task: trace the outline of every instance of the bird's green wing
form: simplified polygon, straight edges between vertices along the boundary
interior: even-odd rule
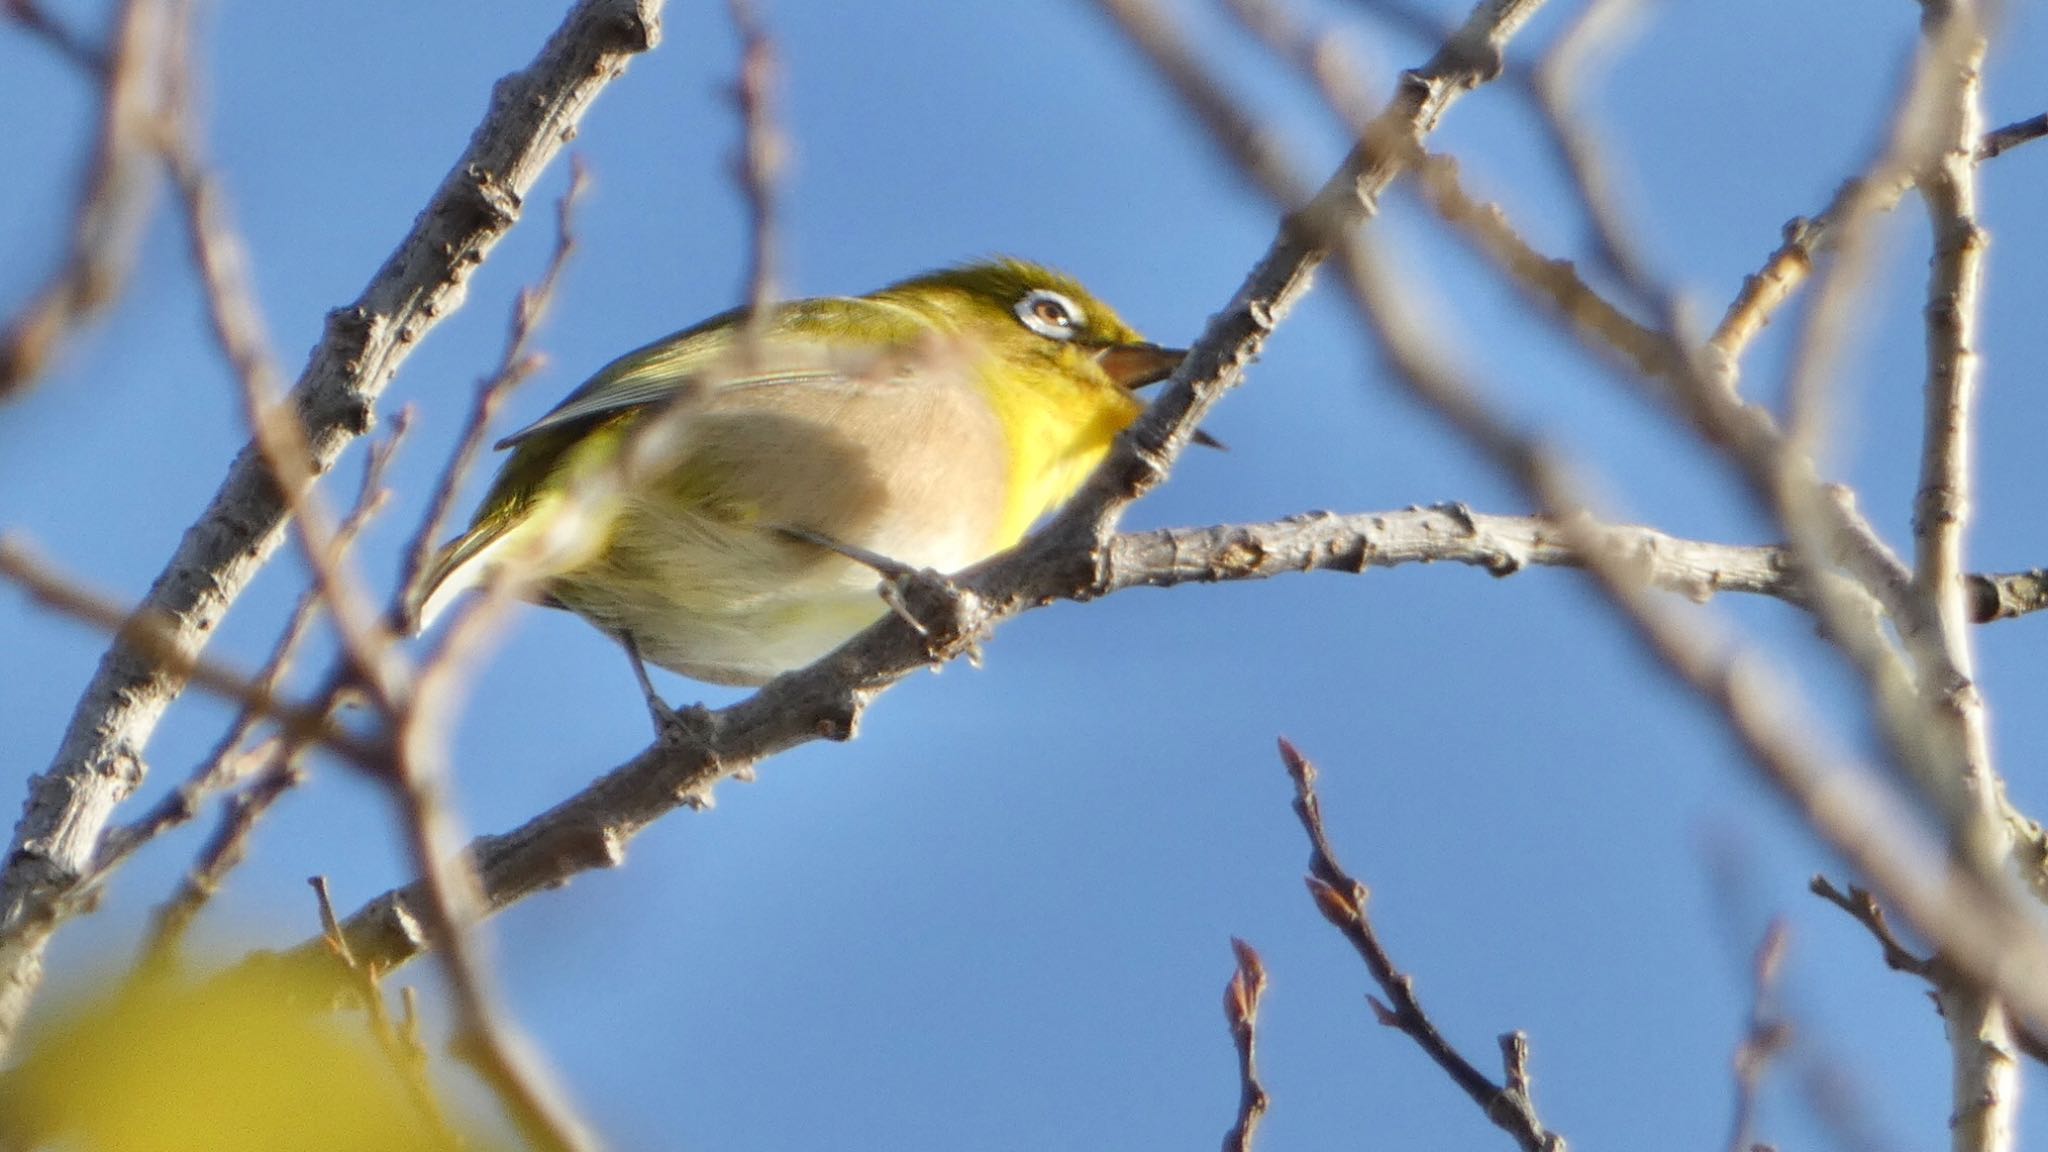
[[[536,436],[583,423],[597,417],[665,402],[674,398],[697,377],[694,372],[672,372],[664,369],[623,375],[584,395],[572,396],[542,418],[498,441],[495,447],[501,450],[517,446]],[[760,387],[827,380],[839,374],[830,369],[799,369],[758,374],[725,383],[727,387]]]
[[[493,551],[510,543],[527,520],[529,511],[571,457],[602,458],[625,436],[634,412],[670,403],[694,388],[711,387],[720,393],[778,387],[833,387],[859,359],[846,354],[860,349],[875,352],[911,345],[931,330],[929,320],[897,304],[858,298],[822,298],[782,304],[758,334],[757,367],[735,373],[743,317],[735,310],[626,354],[604,367],[540,419],[499,441],[497,447],[512,450],[466,531],[440,549],[409,595],[409,613],[415,628],[435,614],[438,605],[478,578]]]
[[[735,309],[628,353],[605,366],[540,419],[496,442],[497,449],[512,448],[543,434],[586,424],[608,415],[667,402],[701,381],[707,371],[733,359],[741,338],[743,314]],[[917,338],[924,322],[894,304],[854,298],[823,298],[793,302],[780,307],[758,336],[763,342],[763,369],[717,381],[718,388],[756,388],[803,382],[820,382],[836,374],[833,369],[808,363],[778,364],[781,349],[794,345],[821,346],[843,341],[877,349]]]
[[[668,400],[729,347],[731,330],[738,317],[737,312],[727,312],[630,352],[606,365],[537,421],[499,440],[494,447],[503,451],[543,433],[582,423],[594,417]]]

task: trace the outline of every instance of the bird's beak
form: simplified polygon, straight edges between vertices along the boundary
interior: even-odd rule
[[[1137,388],[1162,381],[1169,377],[1185,356],[1185,350],[1168,348],[1148,343],[1110,344],[1097,352],[1096,359],[1113,381],[1126,388]]]
[[[1186,356],[1186,350],[1168,348],[1148,343],[1129,343],[1105,346],[1096,356],[1098,362],[1112,379],[1126,389],[1135,389],[1162,382],[1169,377]],[[1208,447],[1222,449],[1226,446],[1219,440],[1198,428],[1192,435],[1193,442]]]

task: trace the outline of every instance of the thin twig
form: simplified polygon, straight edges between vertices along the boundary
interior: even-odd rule
[[[277,724],[283,734],[302,743],[322,745],[365,770],[377,771],[387,757],[383,745],[362,738],[329,720],[323,709],[292,703],[244,675],[179,647],[173,628],[146,609],[126,610],[112,601],[88,592],[34,557],[25,545],[10,536],[0,536],[0,576],[14,582],[42,607],[101,629],[176,675]]]
[[[1868,289],[1868,266],[1876,251],[1877,217],[1911,185],[1913,174],[1931,159],[1930,148],[1940,146],[1923,130],[1924,109],[1942,81],[1941,70],[1931,65],[1932,55],[1924,52],[1909,68],[1893,101],[1885,137],[1862,173],[1845,183],[1827,212],[1827,237],[1833,257],[1822,271],[1799,332],[1784,386],[1788,428],[1795,443],[1806,453],[1818,450],[1832,424],[1832,384],[1858,313],[1857,305]]]
[[[1679,618],[1647,595],[1634,570],[1595,547],[1587,548],[1588,569],[1621,618],[1666,668],[1717,709],[1766,775],[1824,838],[1907,909],[1917,927],[1957,956],[1977,978],[1991,982],[2036,1020],[2048,1021],[2048,991],[2032,974],[2048,972],[2048,940],[2004,888],[1946,870],[1913,833],[1918,825],[1867,772],[1817,743],[1805,707],[1789,686],[1775,682],[1761,663],[1731,654],[1693,619]],[[1556,462],[1483,405],[1470,385],[1451,370],[1401,300],[1394,278],[1376,261],[1364,237],[1336,251],[1337,266],[1358,310],[1391,354],[1403,381],[1547,509],[1568,511],[1584,505]],[[1909,714],[1895,702],[1882,702],[1903,718]]]
[[[1733,1060],[1735,1099],[1727,1152],[1753,1152],[1757,1146],[1755,1131],[1762,1084],[1772,1063],[1792,1041],[1792,1028],[1776,1007],[1777,988],[1784,961],[1788,931],[1783,920],[1774,920],[1768,927],[1754,955],[1751,972],[1752,1002],[1746,1029]]]
[[[701,715],[696,739],[686,744],[656,743],[559,806],[505,835],[481,838],[471,849],[493,912],[578,871],[617,864],[626,841],[675,807],[702,802],[718,782],[746,772],[769,755],[815,739],[849,739],[872,698],[913,671],[961,655],[993,623],[1051,598],[1092,596],[1103,578],[1100,548],[1128,503],[1160,481],[1216,399],[1235,386],[1273,328],[1300,298],[1327,250],[1318,233],[1291,217],[1228,306],[1217,315],[1147,413],[1120,441],[1080,494],[1020,548],[954,577],[943,589],[911,588],[920,630],[893,612],[814,666],[791,673],[734,706]],[[1449,106],[1497,72],[1505,44],[1541,4],[1536,0],[1483,0],[1463,27],[1422,67],[1408,74],[1383,119],[1389,135],[1413,139],[1429,133]],[[350,917],[346,926],[359,953],[403,961],[426,947],[410,909],[423,897],[417,886],[386,893]],[[1317,209],[1340,220],[1362,220],[1399,167],[1373,149],[1356,149],[1326,184]]]
[[[1624,363],[1647,381],[1674,374],[1669,341],[1660,333],[1641,324],[1591,286],[1570,261],[1548,258],[1527,242],[1498,205],[1480,203],[1464,189],[1455,159],[1417,149],[1409,158],[1407,171],[1423,193],[1425,203],[1467,240],[1513,274],[1510,282],[1526,292],[1536,290],[1569,323],[1584,328],[1582,343],[1598,352],[1619,353]],[[1373,130],[1364,114],[1366,87],[1351,56],[1333,38],[1312,38],[1279,0],[1229,0],[1233,15],[1277,56],[1314,81],[1328,109],[1361,141]],[[1588,10],[1543,69],[1555,73],[1563,60],[1589,52],[1619,12],[1614,4],[1597,4]],[[1595,231],[1607,237],[1606,262],[1637,267],[1637,295],[1655,294],[1632,254],[1603,200],[1586,204]],[[1550,142],[1573,163],[1581,187],[1606,188],[1591,142],[1571,138],[1568,128],[1553,130]],[[1509,65],[1508,74],[1522,79],[1522,87],[1544,116],[1557,116],[1556,102],[1569,99],[1568,83]],[[1399,10],[1402,20],[1420,27],[1434,25],[1423,13]],[[1273,184],[1273,195],[1282,195],[1285,186]]]
[[[1979,624],[2016,618],[2048,608],[2048,567],[2020,572],[1973,574],[1967,578],[1970,620]]]
[[[1962,864],[1990,884],[2007,881],[2015,846],[2005,815],[2004,786],[1992,761],[1985,701],[1976,687],[1964,576],[1966,535],[1973,509],[1978,326],[1982,310],[1983,260],[1988,237],[1977,218],[1976,149],[1983,134],[1981,71],[1988,45],[1982,14],[1970,0],[1923,0],[1923,57],[1934,80],[1924,107],[1914,110],[1937,151],[1918,177],[1934,240],[1926,303],[1927,374],[1919,487],[1913,508],[1914,587],[1934,628],[1919,644],[1943,659],[1922,662],[1920,690],[1931,708],[1933,733],[1956,757],[1955,771],[1941,794],[1950,846]],[[1936,985],[1952,1055],[1952,1147],[1958,1152],[2003,1152],[2015,1146],[2020,1078],[2012,1020],[1998,990],[1971,978]]]
[[[1782,241],[1758,271],[1747,276],[1723,318],[1711,342],[1723,355],[1738,359],[1780,308],[1803,285],[1822,256],[1836,250],[1845,225],[1868,214],[1892,211],[1914,185],[1911,171],[1879,167],[1875,178],[1868,174],[1844,182],[1820,212],[1810,217],[1795,217],[1784,225]],[[1991,160],[2016,147],[2048,134],[2048,113],[2015,122],[1985,134],[1975,147],[1974,158],[1979,162]]]
[[[159,146],[173,180],[214,338],[238,385],[246,424],[297,529],[295,535],[355,676],[382,717],[389,722],[405,689],[403,668],[394,658],[395,637],[375,612],[364,582],[337,544],[338,524],[313,486],[318,472],[300,415],[283,398],[282,380],[251,282],[245,244],[229,215],[221,186],[204,159],[193,95],[191,27],[197,0],[172,0],[171,40],[175,46],[166,52],[166,89]]]
[[[1918,823],[1861,767],[1816,741],[1795,693],[1772,679],[1761,664],[1730,656],[1724,644],[1647,596],[1637,573],[1595,547],[1586,549],[1595,584],[1658,661],[1718,710],[1766,776],[1828,841],[1907,909],[1915,925],[2038,1021],[2048,1021],[2048,992],[2034,976],[2048,971],[2048,940],[2003,887],[1943,869],[1918,833]],[[1391,275],[1367,235],[1337,230],[1321,217],[1297,217],[1327,249],[1355,311],[1391,359],[1401,382],[1565,526],[1585,503],[1556,460],[1486,405],[1415,316],[1412,282]],[[1681,393],[1703,428],[1727,432],[1722,438],[1808,556],[1829,557],[1839,550],[1815,538],[1816,524],[1851,532],[1829,491],[1798,469],[1801,459],[1785,451],[1769,417],[1704,384],[1711,378],[1681,349],[1677,359],[1688,367]],[[1860,619],[1825,580],[1812,582],[1823,622],[1866,678],[1900,757],[1931,785],[1950,764],[1939,743],[1927,739],[1927,716],[1902,663],[1886,652],[1876,620]],[[1181,71],[1193,66],[1179,45],[1153,42],[1165,26],[1154,19],[1138,42],[1179,92],[1191,86]],[[1923,620],[1916,601],[1889,584],[1890,572],[1880,572],[1871,589],[1909,632]],[[1187,105],[1222,140],[1242,123],[1241,113],[1220,114],[1192,97]],[[1291,204],[1286,184],[1259,182],[1261,189],[1283,210]]]
[[[1578,329],[1583,346],[1619,356],[1623,365],[1651,383],[1675,374],[1667,341],[1656,331],[1638,321],[1592,286],[1570,261],[1552,257],[1536,249],[1509,220],[1500,205],[1479,202],[1465,189],[1455,160],[1434,153],[1420,160],[1414,172],[1425,203],[1463,238],[1491,258],[1531,299],[1545,302],[1559,319]]]
[[[509,395],[543,366],[545,356],[531,351],[532,341],[552,304],[561,278],[577,246],[573,212],[589,187],[588,170],[579,155],[571,154],[569,185],[555,205],[556,241],[540,280],[520,290],[509,322],[506,342],[497,365],[477,386],[456,447],[431,490],[428,509],[407,548],[398,604],[408,606],[451,514],[456,494],[481,454],[493,419]],[[418,627],[402,606],[393,616],[408,632]]]
[[[397,716],[395,769],[389,781],[415,866],[423,876],[423,929],[441,957],[457,1012],[455,1049],[495,1092],[530,1143],[549,1152],[580,1152],[598,1147],[594,1138],[517,1028],[499,1008],[489,972],[472,930],[484,906],[473,861],[460,850],[461,834],[445,795],[447,749],[457,688],[465,682],[461,674],[509,600],[498,588],[457,619],[433,659],[421,668],[414,690]]]
[[[1312,844],[1307,885],[1319,912],[1352,944],[1387,999],[1368,997],[1379,1023],[1406,1034],[1475,1103],[1491,1122],[1509,1134],[1525,1152],[1563,1152],[1565,1138],[1543,1126],[1527,1089],[1526,1044],[1504,1047],[1504,1064],[1515,1085],[1495,1084],[1443,1037],[1416,997],[1412,978],[1398,969],[1381,941],[1367,911],[1368,889],[1345,871],[1335,857],[1322,818],[1314,765],[1284,738],[1279,741],[1280,755],[1295,786],[1294,810]]]
[[[1313,571],[1360,573],[1418,563],[1458,563],[1504,578],[1537,567],[1583,568],[1585,557],[1564,528],[1540,517],[1500,516],[1449,505],[1347,515],[1312,513],[1264,523],[1164,529],[1115,535],[1103,549],[1101,574],[1070,585],[1043,578],[1020,593],[1019,612],[1056,600],[1089,599],[1130,588],[1277,578]],[[779,745],[779,733],[845,722],[829,703],[842,698],[827,691],[815,696],[768,694],[756,704],[712,714],[722,733],[708,749],[718,766],[656,748],[508,834],[481,838],[467,851],[478,863],[487,912],[497,912],[536,891],[558,887],[585,870],[615,865],[626,841],[664,813],[701,795],[709,781],[742,771]],[[1721,592],[1772,596],[1796,603],[1801,584],[1789,571],[1790,555],[1777,547],[1727,545],[1675,538],[1644,527],[1604,525],[1583,519],[1575,534],[1592,539],[1654,586],[1699,602]],[[386,963],[403,963],[425,947],[414,930],[379,932]],[[389,892],[350,922],[363,933],[414,896]]]
[[[1928,371],[1919,490],[1914,506],[1915,588],[1940,631],[1940,642],[1959,679],[1971,678],[1964,556],[1965,538],[1973,503],[1974,414],[1979,364],[1976,349],[1986,235],[1976,218],[1975,170],[1969,146],[1979,135],[1979,73],[1986,42],[1967,3],[1930,4],[1927,54],[1939,62],[1929,67],[1950,81],[1935,90],[1945,97],[1939,116],[1955,122],[1947,147],[1921,178],[1935,244],[1926,309]],[[1981,728],[1981,700],[1976,700],[1974,723]],[[1929,688],[1954,691],[1956,685],[1936,683]]]
[[[1222,1152],[1251,1152],[1259,1124],[1270,1103],[1268,1095],[1258,1077],[1256,1062],[1256,1032],[1258,1012],[1267,981],[1266,970],[1256,950],[1242,939],[1232,938],[1236,966],[1224,994],[1224,1011],[1236,1051],[1240,1086],[1240,1096],[1235,1122],[1224,1138]]]
[[[254,828],[285,794],[302,783],[305,774],[297,762],[303,748],[282,737],[273,737],[242,754],[241,758],[253,766],[244,770],[252,777],[246,786],[229,798],[216,826],[175,890],[153,913],[140,952],[145,964],[163,963],[177,953],[189,929],[232,871],[245,860]],[[94,892],[104,879],[82,891]]]
[[[1980,162],[1993,159],[2016,147],[2048,135],[2048,112],[2008,124],[1985,134],[1979,142],[1974,153],[1974,158]]]
[[[741,63],[731,94],[741,117],[742,143],[733,165],[747,207],[749,231],[748,267],[743,302],[751,326],[765,324],[777,295],[776,268],[779,248],[775,204],[776,189],[787,162],[788,142],[777,121],[774,102],[778,63],[775,47],[750,0],[728,0],[729,13],[741,40]]]
[[[1821,483],[1809,455],[1783,435],[1767,411],[1739,400],[1732,360],[1710,364],[1698,355],[1670,293],[1637,269],[1637,294],[1661,310],[1657,329],[1640,325],[1591,290],[1569,265],[1539,257],[1494,207],[1481,210],[1462,194],[1450,165],[1421,163],[1419,169],[1442,216],[1506,273],[1509,283],[1564,322],[1594,353],[1620,354],[1704,439],[1733,463],[1755,497],[1783,524],[1801,561],[1793,570],[1811,584],[1800,597],[1878,702],[1886,734],[1902,766],[1934,796],[1931,782],[1944,778],[1948,764],[1939,747],[1924,740],[1925,709],[1915,695],[1910,672],[1871,605],[1872,596],[1917,647],[1926,630],[1921,602],[1911,594],[1909,576],[1840,490]],[[1490,451],[1528,460],[1511,431],[1470,406],[1474,399],[1441,371],[1427,390],[1440,402],[1452,399],[1467,409],[1454,417],[1470,435],[1492,439]],[[1610,208],[1595,200],[1584,204],[1588,217],[1618,227]],[[1257,181],[1281,208],[1291,201],[1284,183]],[[1340,94],[1325,83],[1325,99],[1340,118],[1352,123]],[[1195,106],[1219,136],[1230,129],[1207,108]],[[1433,354],[1416,348],[1404,361],[1417,366]],[[1335,67],[1326,58],[1314,75],[1326,79]],[[1836,579],[1831,569],[1839,563],[1854,580]],[[1161,65],[1170,71],[1182,65],[1170,59]],[[1589,158],[1589,145],[1576,146]]]
[[[158,836],[193,820],[208,797],[247,778],[270,759],[270,752],[245,752],[243,746],[267,718],[244,708],[183,783],[142,816],[108,832],[95,859],[91,885],[97,885],[130,856]],[[371,449],[353,507],[335,533],[335,547],[349,548],[364,528],[388,504],[390,494],[383,481],[410,422],[409,412],[401,412],[388,434]],[[301,595],[253,684],[274,692],[290,668],[323,603],[317,589],[309,588]]]
[[[1875,897],[1869,890],[1852,884],[1846,894],[1823,875],[1816,874],[1809,883],[1809,889],[1816,895],[1840,908],[1863,925],[1880,944],[1885,962],[1889,968],[1930,979],[1935,976],[1935,963],[1933,958],[1920,958],[1900,941]]]
[[[430,1083],[427,1056],[418,1036],[415,1001],[408,988],[405,1029],[398,1027],[391,1018],[382,987],[381,972],[373,965],[360,962],[351,952],[335,911],[325,875],[315,875],[307,880],[315,893],[323,938],[349,976],[370,1020],[372,1031],[439,1146],[451,1149],[461,1148],[463,1142],[450,1123]]]
[[[1675,328],[1677,315],[1674,293],[1660,282],[1634,240],[1636,230],[1625,219],[1601,143],[1573,107],[1578,89],[1590,79],[1597,60],[1635,13],[1636,0],[1596,0],[1583,9],[1535,71],[1529,89],[1547,142],[1567,176],[1590,227],[1595,257],[1619,280],[1637,304]]]
[[[158,100],[158,55],[164,47],[165,0],[125,0],[115,20],[112,53],[95,67],[102,80],[100,117],[93,148],[76,201],[66,255],[42,287],[11,317],[0,322],[0,401],[28,387],[67,336],[119,297],[149,216],[152,167],[146,137]],[[26,0],[9,0],[8,12],[19,23],[46,36],[57,35],[57,26]]]
[[[1762,594],[1798,604],[1805,584],[1791,569],[1793,557],[1780,547],[1726,545],[1678,538],[1644,527],[1600,524],[1585,516],[1569,526],[1540,517],[1490,515],[1456,504],[1341,516],[1323,511],[1262,523],[1164,529],[1115,536],[1106,547],[1103,590],[1256,579],[1314,570],[1360,573],[1414,563],[1455,563],[1478,567],[1497,577],[1513,576],[1531,567],[1582,568],[1586,563],[1582,541],[1591,538],[1612,555],[1626,557],[1651,584],[1701,603],[1720,592]]]
[[[285,794],[305,780],[299,762],[304,745],[280,735],[245,750],[242,745],[261,725],[264,718],[244,708],[189,779],[143,817],[109,833],[83,890],[90,893],[103,885],[121,863],[156,836],[194,818],[208,795],[246,779],[250,782],[230,800],[194,862],[172,894],[154,913],[142,947],[145,959],[155,963],[174,954],[190,926],[245,856],[254,828]],[[390,433],[372,449],[353,508],[336,533],[335,548],[346,549],[388,499],[383,480],[409,422],[409,411],[401,411]],[[302,595],[258,678],[258,684],[274,689],[284,675],[324,601],[317,587],[309,587]],[[331,717],[350,695],[343,680],[330,676],[317,705]]]
[[[28,33],[41,39],[83,71],[97,78],[104,78],[109,68],[107,56],[103,49],[86,41],[81,35],[57,21],[34,0],[6,0],[4,8],[0,8],[7,18]]]
[[[403,361],[440,319],[452,313],[470,276],[519,217],[520,201],[576,127],[590,103],[632,57],[657,43],[662,0],[579,0],[528,68],[500,82],[489,112],[411,229],[356,302],[330,313],[328,329],[292,392],[291,408],[303,418],[315,472],[330,469],[345,446],[370,429],[374,402]],[[79,701],[49,769],[35,776],[0,873],[0,1049],[11,1041],[40,981],[40,957],[49,937],[46,913],[88,869],[109,814],[138,784],[142,753],[169,703],[184,687],[180,662],[160,662],[153,650],[125,645],[111,647]],[[277,546],[288,509],[259,453],[246,451],[158,577],[144,604],[150,618],[169,621],[166,649],[196,652]]]
[[[1576,291],[1579,278],[1533,256],[1496,214],[1459,211],[1444,216],[1455,225],[1479,219],[1477,248],[1497,261],[1523,294],[1570,322],[1569,330],[1600,352],[1610,332],[1627,340],[1613,346],[1641,370],[1666,378],[1655,391],[1736,469],[1755,499],[1782,525],[1801,562],[1793,568],[1811,583],[1802,598],[1840,654],[1868,688],[1897,763],[1930,799],[1947,804],[1944,781],[1955,776],[1950,748],[1930,738],[1929,711],[1916,690],[1912,670],[1871,605],[1871,597],[1892,617],[1917,662],[1945,682],[1956,677],[1941,648],[1927,641],[1932,632],[1924,602],[1913,594],[1907,573],[1839,489],[1821,482],[1811,456],[1780,430],[1770,412],[1740,399],[1732,360],[1707,361],[1680,328],[1680,317],[1668,309],[1657,329],[1638,326],[1589,291]],[[1410,369],[1409,380],[1508,467],[1526,469],[1536,458],[1515,431],[1481,411],[1469,389],[1432,363],[1437,353],[1411,337],[1397,361]],[[1359,258],[1343,266],[1360,269],[1353,282],[1370,279],[1383,286],[1373,294],[1398,311],[1410,311]],[[1413,319],[1390,317],[1374,324],[1384,332],[1415,329]],[[1289,203],[1284,184],[1264,188],[1277,206]],[[1838,564],[1853,580],[1831,578]],[[1447,171],[1432,177],[1441,184],[1450,179]]]
[[[427,932],[436,941],[458,1008],[458,1045],[507,1107],[531,1143],[550,1152],[577,1152],[594,1146],[586,1130],[531,1060],[515,1050],[516,1035],[495,1008],[480,957],[466,934],[475,917],[474,879],[457,854],[452,815],[442,795],[443,753],[449,727],[416,685],[391,628],[372,608],[367,590],[335,544],[335,532],[325,507],[312,490],[312,454],[296,415],[277,398],[277,376],[241,266],[239,238],[226,222],[209,174],[198,156],[196,125],[179,99],[165,151],[186,208],[195,264],[201,269],[218,339],[236,371],[252,433],[294,520],[303,553],[339,634],[351,681],[361,686],[393,733],[394,755],[383,778],[396,802],[416,866],[428,880]]]
[[[517,573],[488,579],[482,596],[464,604],[420,668],[394,717],[396,754],[387,785],[403,828],[414,866],[420,871],[420,931],[440,956],[456,1010],[454,1049],[497,1095],[529,1143],[552,1152],[576,1152],[597,1147],[593,1136],[515,1024],[500,1008],[488,963],[474,929],[487,909],[474,857],[460,849],[462,833],[447,796],[448,751],[460,694],[483,648],[513,603]],[[502,361],[508,367],[525,358],[522,348],[573,244],[568,221],[577,183],[574,179],[560,207],[557,253],[537,290],[523,296]],[[502,390],[487,382],[469,435],[479,435],[488,393]]]
[[[1888,968],[1915,976],[1927,982],[1935,995],[1958,980],[1959,974],[1937,954],[1922,958],[1900,940],[1874,895],[1860,886],[1851,885],[1846,893],[1822,875],[1815,875],[1808,887],[1816,895],[1841,909],[1865,927],[1880,946],[1883,958]],[[2014,1029],[2013,1044],[2035,1062],[2048,1064],[2048,1042],[2030,1029]]]

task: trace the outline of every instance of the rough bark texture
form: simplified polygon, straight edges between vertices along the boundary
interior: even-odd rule
[[[568,140],[598,92],[622,72],[628,59],[658,42],[661,0],[584,0],[572,10],[529,67],[498,82],[484,121],[411,229],[353,304],[335,310],[292,395],[303,417],[316,473],[331,468],[344,448],[372,426],[374,401],[427,330],[461,303],[470,274],[518,219],[524,196]],[[132,648],[117,644],[109,649],[80,701],[50,769],[33,779],[0,881],[0,1051],[12,1039],[37,985],[54,907],[84,874],[114,808],[135,790],[145,772],[144,751],[157,723],[184,683]],[[142,605],[167,620],[179,645],[196,652],[283,538],[287,506],[254,446],[241,451],[208,509],[188,531]]]

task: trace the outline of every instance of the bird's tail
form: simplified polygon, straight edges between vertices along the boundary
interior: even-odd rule
[[[403,600],[400,627],[408,635],[417,635],[429,629],[450,604],[470,589],[480,586],[495,571],[495,560],[520,534],[511,530],[519,521],[509,518],[479,524],[439,549],[412,582]]]

